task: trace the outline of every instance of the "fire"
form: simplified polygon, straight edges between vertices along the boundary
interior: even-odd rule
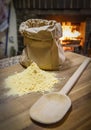
[[[61,44],[63,45],[63,49],[65,50],[69,50],[74,51],[74,43],[76,47],[76,45],[79,46],[81,41],[81,36],[80,38],[81,34],[80,32],[79,29],[80,31],[79,26],[75,25],[72,25],[71,22],[62,22],[62,24],[63,36],[59,39]]]
[[[70,24],[65,24],[65,22],[63,22],[62,27],[63,32],[63,36],[59,39],[62,40],[74,40],[78,38],[81,34],[78,30],[77,32],[77,27],[75,25],[73,26]]]

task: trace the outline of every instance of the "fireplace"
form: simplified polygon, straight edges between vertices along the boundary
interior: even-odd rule
[[[67,14],[67,17],[65,14],[65,19],[62,14],[60,15],[49,15],[42,18],[44,18],[48,20],[55,20],[61,23],[63,36],[59,39],[61,44],[62,44],[64,50],[67,51],[67,50],[72,51],[80,52],[81,50],[84,46],[85,41],[86,41],[85,37],[86,33],[86,20],[84,20],[80,18],[80,19],[79,21],[79,16],[75,16],[78,18],[74,19],[74,15],[73,18],[69,19]]]
[[[14,0],[14,5],[16,10],[17,20],[18,29],[21,22],[25,21],[30,18],[40,18],[50,20],[56,20],[56,21],[61,23],[62,27],[65,25],[66,26],[70,26],[67,28],[71,28],[72,34],[74,31],[75,36],[70,37],[69,38],[69,33],[67,34],[68,36],[65,37],[65,39],[60,39],[60,43],[61,43],[65,51],[68,50],[72,51],[76,51],[77,53],[83,50],[84,46],[85,42],[86,43],[88,36],[91,31],[91,0],[56,0],[58,1],[52,0],[27,0],[27,3],[26,0],[22,0],[18,1],[19,0]],[[18,35],[19,51],[19,55],[22,51],[23,47],[24,47],[22,43],[23,43],[23,39],[19,33],[18,31]],[[80,34],[77,36],[75,35]]]

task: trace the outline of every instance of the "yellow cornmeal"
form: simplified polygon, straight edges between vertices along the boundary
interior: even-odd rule
[[[39,68],[36,63],[33,62],[28,68],[23,71],[19,73],[13,74],[15,75],[10,76],[6,79],[5,80],[5,84],[6,88],[9,88],[9,90],[7,94],[8,95],[14,95],[18,94],[19,96],[32,92],[41,92],[50,91],[53,87],[55,83],[58,83],[58,79],[56,78],[54,73],[44,71]]]

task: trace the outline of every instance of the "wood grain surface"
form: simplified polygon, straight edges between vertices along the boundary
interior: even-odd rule
[[[49,125],[40,124],[31,120],[29,114],[29,110],[30,108],[42,94],[40,93],[30,93],[23,96],[6,96],[7,91],[4,86],[4,79],[13,74],[17,71],[17,72],[21,72],[24,68],[19,64],[8,67],[4,69],[0,69],[0,130],[91,130],[91,63],[90,63],[85,70],[81,76],[68,95],[70,98],[72,102],[72,106],[68,113],[67,114],[62,120],[55,124]],[[60,84],[54,86],[54,91],[59,91],[71,76],[86,57],[75,53],[70,52],[66,52],[65,54],[66,56],[66,60],[63,66],[59,68],[61,70],[56,72],[58,77],[62,77],[65,79],[61,81]]]

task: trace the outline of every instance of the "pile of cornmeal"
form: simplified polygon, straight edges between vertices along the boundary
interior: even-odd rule
[[[54,84],[59,82],[59,81],[55,74],[51,72],[45,71],[40,69],[34,61],[30,66],[23,71],[19,73],[15,73],[14,75],[10,76],[9,77],[5,79],[5,84],[6,88],[9,88],[9,92],[8,90],[7,95],[19,95],[19,96],[32,92],[40,92],[51,91],[52,87],[53,89]]]

